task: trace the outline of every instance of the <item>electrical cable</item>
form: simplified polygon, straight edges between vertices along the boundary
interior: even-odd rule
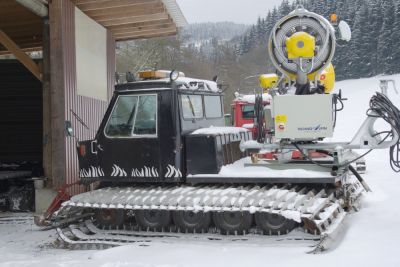
[[[378,92],[370,99],[369,108],[366,113],[369,117],[381,118],[391,125],[392,129],[391,131],[385,131],[379,132],[373,135],[373,137],[386,133],[388,134],[378,143],[380,144],[384,142],[389,136],[393,136],[393,130],[400,136],[400,110],[391,102],[387,96]],[[389,150],[390,164],[391,168],[396,172],[400,172],[400,137],[395,144],[391,146]],[[315,164],[319,166],[326,167],[332,167],[334,166],[323,165],[316,162],[303,152],[301,148],[298,143],[292,143],[301,153],[306,159]],[[343,165],[336,167],[342,167],[347,166],[356,161],[360,159],[370,153],[373,150],[371,149],[365,153],[349,162]],[[341,108],[337,109],[337,103],[338,102],[334,101],[335,111],[335,117],[334,121],[336,121],[336,111],[339,111],[343,109],[343,103],[339,96],[335,98],[341,103]]]
[[[315,161],[303,152],[303,150],[299,147],[297,143],[292,143],[293,146],[298,150],[299,150],[303,157],[307,159],[309,161],[318,166],[326,168],[330,168],[329,169],[333,167],[333,165],[324,165],[319,163]]]
[[[256,135],[257,142],[262,143],[265,141],[265,131],[264,116],[264,112],[263,95],[261,94],[257,94],[255,98],[254,113],[255,117]]]
[[[341,97],[341,94],[337,95],[338,94],[334,94],[333,105],[334,109],[334,113],[333,128],[337,127],[336,126],[337,118],[337,113],[338,111],[342,111],[344,108],[344,104]],[[338,102],[342,105],[340,107],[338,110],[337,106]]]
[[[317,162],[313,160],[307,155],[306,155],[298,145],[297,143],[293,143],[291,144],[297,148],[300,152],[306,159],[314,164],[315,164],[322,167],[331,168],[335,166],[336,165],[326,165],[320,164]],[[347,166],[353,163],[367,155],[374,150],[372,149],[371,149],[366,152],[358,157],[345,164],[343,164],[336,167],[342,167]],[[374,135],[375,136],[379,135],[383,133],[388,133],[384,139],[378,144],[380,144],[383,142],[390,136],[391,132],[392,131],[382,131],[384,132],[380,132]],[[327,155],[332,156],[330,153],[324,153]]]
[[[381,118],[391,125],[392,129],[400,136],[400,112],[398,108],[391,102],[387,96],[381,93],[377,92],[371,99],[369,105],[370,106],[366,113],[367,113],[367,116],[372,117]],[[389,150],[390,164],[391,168],[396,172],[400,172],[400,137],[395,144],[391,146]]]
[[[382,134],[387,134],[378,144],[378,145],[383,143],[390,136],[394,137],[393,131],[395,131],[399,137],[395,144],[391,146],[389,150],[390,164],[391,168],[396,172],[400,172],[400,110],[391,102],[387,96],[378,92],[370,99],[369,108],[366,113],[369,117],[381,118],[391,125],[392,130],[379,132],[371,136],[375,137]],[[316,165],[327,168],[337,167],[339,168],[348,166],[353,163],[370,153],[373,149],[369,150],[360,156],[344,164],[338,166],[332,165],[321,164],[315,161],[305,154],[299,144],[295,142],[290,143],[301,153],[304,158]],[[343,103],[341,97],[336,97],[336,100],[334,102],[334,106],[335,114],[334,121],[336,121],[336,112],[343,109]],[[341,103],[341,107],[337,109],[337,99]],[[332,156],[331,154],[327,153],[327,155]]]

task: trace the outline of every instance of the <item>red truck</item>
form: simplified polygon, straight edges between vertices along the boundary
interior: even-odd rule
[[[255,95],[243,95],[236,93],[236,97],[233,101],[231,105],[231,109],[230,122],[231,126],[242,127],[252,131],[254,137],[256,130],[254,123],[255,111],[254,112],[255,99]],[[270,104],[271,96],[267,94],[263,94],[263,102],[264,106],[268,105]]]

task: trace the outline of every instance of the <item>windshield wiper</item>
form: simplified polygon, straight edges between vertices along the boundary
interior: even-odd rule
[[[191,110],[193,117],[194,119],[195,117],[194,107],[192,102],[189,96],[187,95],[186,94],[187,99],[188,99]]]

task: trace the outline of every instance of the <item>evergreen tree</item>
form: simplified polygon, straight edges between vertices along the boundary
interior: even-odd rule
[[[244,55],[250,52],[252,53],[251,57],[254,57],[257,51],[265,53],[263,49],[274,25],[280,18],[295,9],[300,4],[310,11],[317,13],[328,19],[332,13],[336,13],[339,21],[344,20],[349,24],[352,31],[352,40],[348,43],[339,43],[336,48],[334,63],[337,76],[338,79],[366,77],[382,73],[388,74],[400,71],[400,45],[400,0],[296,0],[292,1],[284,0],[281,5],[270,10],[264,18],[259,18],[255,26],[248,31],[245,38],[243,38],[238,50]]]
[[[357,69],[357,72],[351,70],[350,77],[352,78],[356,78],[368,76],[370,71],[370,55],[369,34],[368,35],[369,30],[368,24],[369,14],[368,5],[362,5],[355,15],[353,30],[353,36],[351,44],[351,53],[352,68]]]
[[[271,22],[273,26],[279,19],[280,19],[277,8],[275,7],[274,7],[271,14]]]
[[[335,1],[327,0],[326,3],[326,8],[327,14],[325,14],[329,17],[331,14],[336,12],[336,7],[337,1]]]
[[[371,27],[370,28],[370,34],[369,32],[370,37],[369,42],[370,42],[371,62],[372,71],[371,75],[375,75],[379,73],[380,68],[378,60],[378,42],[381,28],[382,28],[383,21],[382,4],[381,0],[370,1],[370,19],[369,23]]]
[[[325,11],[324,13],[325,4],[323,0],[316,0],[318,1],[314,1],[313,6],[313,11],[314,9],[313,13],[314,12],[324,16],[325,14],[324,15]]]
[[[400,46],[399,48],[400,40],[400,4],[398,4],[395,10],[395,18],[393,26],[392,36],[391,40],[394,45],[392,51],[390,66],[391,64],[391,70],[395,73],[399,73],[400,71]]]
[[[288,0],[283,0],[280,6],[279,7],[278,11],[279,15],[280,18],[285,16],[291,12],[292,10],[291,8]]]
[[[272,17],[272,15],[270,11],[269,10],[267,17],[265,19],[264,27],[265,37],[268,38],[273,26]]]
[[[248,37],[249,36],[245,35],[242,40],[241,43],[241,55],[242,55],[249,52],[250,50]]]
[[[384,74],[388,74],[392,73],[391,66],[392,54],[392,50],[394,47],[391,38],[393,27],[395,14],[394,11],[394,5],[393,0],[383,0],[383,24],[380,33],[378,43],[378,56],[377,61],[379,66]]]
[[[264,28],[263,30],[264,23],[264,20],[260,17],[258,17],[256,25],[256,38],[259,40],[261,40],[263,37]]]
[[[248,39],[249,49],[250,49],[256,44],[257,40],[257,31],[256,26],[252,26],[254,27],[251,27],[251,29],[249,33]]]

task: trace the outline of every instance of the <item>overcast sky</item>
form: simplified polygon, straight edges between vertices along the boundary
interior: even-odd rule
[[[280,4],[282,0],[177,0],[177,1],[189,23],[204,22],[211,22],[230,21],[238,23],[252,24],[256,22],[259,16],[266,16],[267,12],[275,6]]]

